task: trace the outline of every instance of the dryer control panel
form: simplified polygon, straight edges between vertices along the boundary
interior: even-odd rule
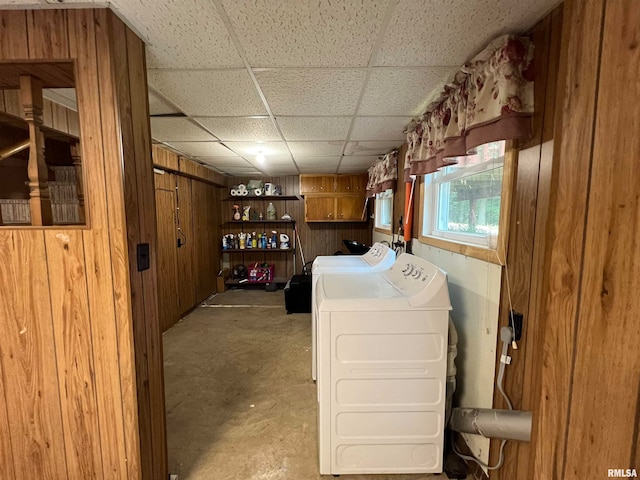
[[[383,262],[389,265],[395,258],[395,252],[388,247],[381,243],[377,242],[372,245],[372,247],[362,257],[371,267],[375,266]]]
[[[450,304],[446,274],[440,269],[426,260],[404,252],[396,260],[393,266],[383,274],[394,287],[407,296],[410,304],[415,307],[422,306],[430,306],[442,308],[450,308]]]

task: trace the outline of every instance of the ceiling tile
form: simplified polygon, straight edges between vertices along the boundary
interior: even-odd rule
[[[301,174],[335,174],[337,171],[337,164],[335,165],[309,166],[307,165],[299,165],[299,169]]]
[[[249,157],[254,157],[261,151],[267,159],[274,156],[291,158],[285,142],[265,142],[261,143],[253,142],[225,142],[226,145],[238,155]]]
[[[342,156],[328,156],[326,157],[305,157],[297,158],[296,162],[301,173],[307,173],[312,174],[317,173],[321,174],[330,173],[335,173],[339,162]]]
[[[149,108],[151,116],[158,115],[165,115],[169,114],[180,113],[179,110],[168,103],[159,96],[154,94],[150,89],[148,94],[149,102]]]
[[[274,176],[279,176],[298,175],[299,173],[297,169],[293,165],[288,168],[274,167],[276,168],[265,167],[264,170],[267,175]],[[280,216],[284,214],[286,212],[281,212]]]
[[[214,71],[180,70],[149,70],[148,75],[149,84],[178,106],[187,114],[191,116],[240,116],[263,115],[267,113],[251,79],[246,70],[220,70]]]
[[[438,0],[429,0],[418,2],[414,0],[399,0],[385,35],[376,60],[376,65],[387,66],[412,66],[461,65],[482,48],[493,38],[504,32],[524,32],[552,8],[558,4],[558,0],[532,0],[525,2],[510,0],[449,0],[445,2]]]
[[[338,2],[327,0],[221,0],[252,67],[302,67],[309,66],[338,67],[367,66],[382,22],[388,1],[342,0]]]
[[[329,142],[288,142],[289,147],[294,157],[311,156],[340,155],[344,145],[344,141],[333,141]]]
[[[342,165],[341,165],[337,173],[340,174],[357,174],[366,173],[368,168],[369,167],[352,166],[346,165],[348,166]]]
[[[227,156],[232,155],[232,152],[223,145],[217,142],[191,142],[171,141],[167,144],[189,156],[196,157]]]
[[[341,155],[333,155],[331,156],[320,156],[304,157],[300,157],[296,159],[296,163],[301,166],[303,165],[308,166],[315,166],[332,165],[336,167],[342,157]]]
[[[377,161],[379,156],[343,156],[340,166],[340,172],[347,172],[351,173],[362,172],[366,172],[373,162]]]
[[[378,68],[374,69],[368,81],[360,107],[357,113],[361,116],[376,115],[420,116],[432,99],[439,91],[455,72],[458,67],[430,67],[417,69],[398,69]]]
[[[151,132],[153,140],[164,141],[215,141],[217,139],[200,127],[194,124],[193,122],[186,118],[158,117],[153,117],[150,119],[151,125]]]
[[[223,170],[228,174],[234,176],[263,176],[262,172],[259,171],[252,167],[227,167]]]
[[[298,171],[295,164],[290,160],[286,162],[282,161],[276,162],[267,160],[265,163],[260,164],[254,160],[250,160],[249,163],[253,165],[254,169],[257,169],[265,172],[271,175],[276,175],[272,172],[287,172],[285,173],[277,173],[280,174],[293,175],[297,175]]]
[[[142,0],[111,0],[111,4],[147,39],[147,58],[149,68],[235,68],[242,67],[243,63],[231,40],[223,22],[216,10],[214,2],[207,0],[171,0],[150,3]]]
[[[354,114],[366,73],[364,69],[269,69],[256,71],[255,74],[274,115],[324,116],[339,115],[350,115]]]
[[[237,156],[218,156],[214,157],[208,156],[210,157],[196,157],[197,161],[221,168],[229,166],[242,166],[249,165],[244,158]]]
[[[201,123],[218,137],[221,141],[277,141],[282,140],[280,136],[269,117],[258,118],[240,117],[224,117],[212,118],[198,117],[194,119]]]
[[[290,141],[301,140],[342,140],[346,138],[351,122],[351,117],[294,117],[278,116],[277,122],[286,140]]]
[[[357,142],[348,142],[345,151],[345,156],[357,156],[366,155],[370,156],[375,155],[383,155],[387,153],[391,150],[398,147],[402,144],[402,141],[361,141]]]
[[[413,117],[356,117],[351,131],[350,140],[396,140],[402,142],[405,138],[404,130],[407,124],[411,121]]]

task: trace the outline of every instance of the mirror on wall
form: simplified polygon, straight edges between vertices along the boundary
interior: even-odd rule
[[[82,160],[80,144],[80,132],[72,62],[13,63],[0,63],[0,226],[15,226],[84,225],[86,221],[83,189]]]

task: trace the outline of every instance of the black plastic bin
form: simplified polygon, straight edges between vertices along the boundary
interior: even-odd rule
[[[284,289],[285,303],[287,314],[296,313],[311,313],[311,294],[312,282],[311,284],[312,274],[301,274],[299,275],[294,275],[287,283]]]

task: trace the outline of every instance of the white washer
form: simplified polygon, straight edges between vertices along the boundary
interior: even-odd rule
[[[376,242],[372,246],[369,251],[362,255],[347,255],[319,256],[314,259],[312,266],[312,306],[315,304],[315,294],[317,282],[322,274],[329,273],[335,274],[360,273],[369,273],[378,272],[389,269],[396,260],[396,256],[393,250],[381,243]],[[315,313],[315,309],[312,307],[312,379],[316,381],[317,375],[317,327]]]
[[[311,307],[317,309],[318,329],[318,436],[320,474],[438,473],[442,471],[448,324],[450,305],[446,274],[429,262],[409,254],[401,254],[391,268],[381,273],[366,275],[343,275],[323,274],[317,285],[316,303]]]

